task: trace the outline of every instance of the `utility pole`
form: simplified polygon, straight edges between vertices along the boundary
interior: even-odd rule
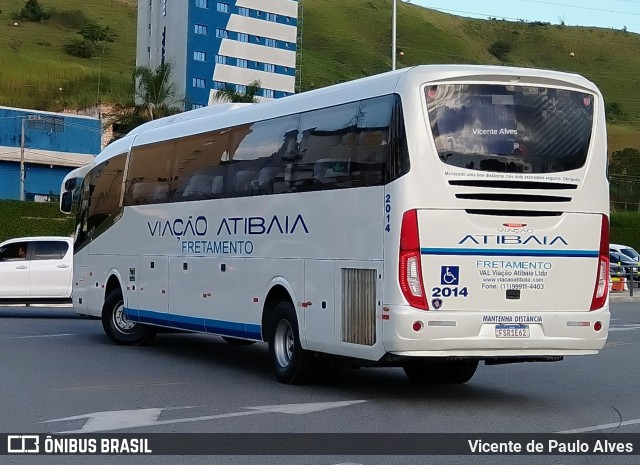
[[[24,160],[25,138],[25,128],[26,116],[23,116],[21,123],[21,143],[20,148],[21,148],[20,171],[20,200],[23,201],[25,200],[25,167]]]
[[[393,5],[392,22],[392,70],[396,70],[396,25],[397,13],[396,0],[392,0]]]

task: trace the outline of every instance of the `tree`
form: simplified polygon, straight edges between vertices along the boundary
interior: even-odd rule
[[[103,43],[102,52],[104,54],[107,42],[113,42],[117,36],[108,26],[102,26],[94,22],[88,22],[81,27],[77,32],[82,38],[75,38],[63,46],[65,51],[68,55],[84,58],[91,58],[95,51],[96,45],[101,42]]]
[[[109,26],[102,26],[94,22],[89,22],[79,29],[77,33],[83,37],[83,39],[89,42],[94,46],[99,42],[113,42],[117,36],[110,28]]]
[[[130,103],[115,106],[112,115],[107,121],[107,125],[113,125],[114,133],[114,140],[124,135],[136,127],[148,121],[178,113],[183,109],[184,99],[178,96],[171,78],[173,67],[170,63],[164,63],[154,69],[144,66],[137,67],[133,74],[134,91]]]
[[[621,203],[626,207],[627,204],[637,204],[640,199],[640,150],[630,147],[628,147],[612,153],[609,164],[609,175],[611,191],[611,199],[613,204]]]
[[[223,102],[240,103],[254,103],[258,102],[258,95],[261,89],[261,83],[258,79],[247,84],[245,92],[237,92],[229,83],[224,89],[218,90],[214,96],[214,100],[221,103]]]
[[[45,11],[43,7],[39,4],[38,0],[28,0],[25,5],[16,16],[16,19],[19,19],[23,21],[35,22],[39,22],[50,18],[51,14],[49,12]]]
[[[172,64],[167,62],[161,64],[154,70],[146,66],[138,66],[134,72],[134,79],[136,83],[135,97],[137,102],[141,102],[140,105],[146,108],[149,120],[150,120],[176,113],[170,109],[178,103],[182,103],[180,98],[178,98],[175,84],[171,80],[171,76],[173,69]]]
[[[77,38],[73,38],[70,42],[64,45],[64,49],[67,54],[73,56],[81,58],[91,58],[93,54],[93,48],[92,44],[87,41],[83,39]]]
[[[503,61],[506,59],[512,48],[510,43],[504,40],[499,40],[494,42],[489,46],[488,51],[499,60]]]

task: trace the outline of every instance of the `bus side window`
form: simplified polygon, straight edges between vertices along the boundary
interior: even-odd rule
[[[301,114],[299,135],[301,139],[299,145],[299,158],[295,161],[292,170],[292,191],[304,191],[329,188],[342,188],[351,187],[351,183],[348,177],[348,171],[343,172],[343,176],[327,176],[321,162],[316,169],[315,164],[320,161],[329,159],[335,162],[348,163],[357,144],[357,125],[360,102],[354,102],[346,104],[309,112]],[[321,182],[317,177],[323,177]]]
[[[258,178],[258,185],[259,193],[267,195],[277,193],[284,192],[283,186],[285,179],[285,166],[268,166],[270,167],[265,167],[260,170]]]
[[[183,197],[199,197],[204,198],[210,196],[213,179],[211,176],[204,175],[200,174],[193,174],[189,179],[189,181],[183,192]]]

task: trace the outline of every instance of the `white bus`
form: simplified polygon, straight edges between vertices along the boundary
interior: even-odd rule
[[[471,379],[480,360],[490,364],[561,360],[563,356],[594,354],[605,345],[609,326],[608,283],[609,208],[604,101],[595,85],[581,76],[543,70],[487,66],[439,65],[404,69],[256,105],[214,106],[147,123],[107,147],[84,173],[71,173],[68,178],[81,177],[76,226],[73,299],[76,312],[101,319],[106,334],[118,344],[146,343],[161,327],[220,335],[231,343],[267,342],[276,378],[283,383],[306,383],[334,361],[361,366],[401,366],[412,381],[428,383],[463,383]]]

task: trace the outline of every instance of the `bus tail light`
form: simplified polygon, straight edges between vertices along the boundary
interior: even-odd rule
[[[417,217],[417,209],[407,211],[403,214],[400,241],[399,264],[399,282],[403,295],[411,306],[419,309],[428,310],[428,307],[423,286],[423,280],[421,268],[421,256]]]
[[[598,267],[594,291],[590,310],[594,310],[602,308],[605,304],[607,297],[610,271],[609,270],[609,220],[606,215],[602,215],[601,231],[599,251]]]

